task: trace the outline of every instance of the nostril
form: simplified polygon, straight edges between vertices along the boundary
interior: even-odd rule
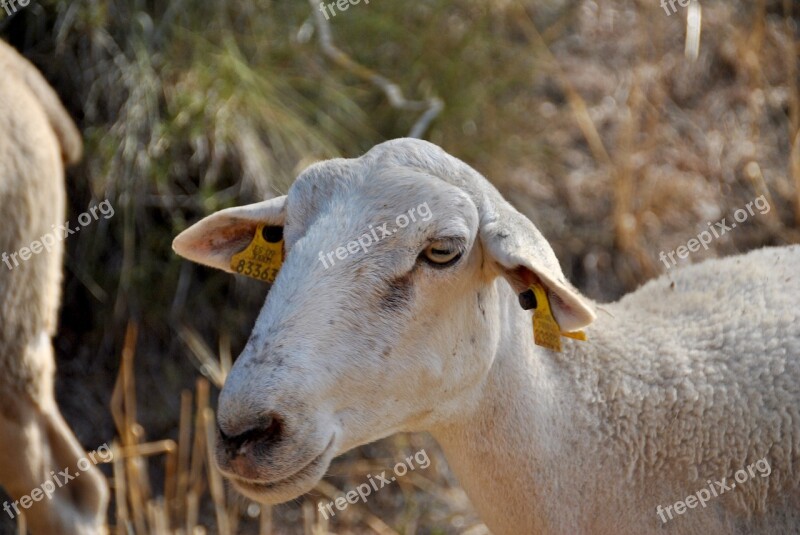
[[[227,435],[218,424],[218,430],[221,439],[226,449],[230,454],[237,454],[241,448],[250,443],[273,443],[279,440],[283,430],[283,423],[281,418],[274,414],[271,414],[262,419],[256,426],[246,431],[236,435]]]

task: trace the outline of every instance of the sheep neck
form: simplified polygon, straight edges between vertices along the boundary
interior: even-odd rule
[[[545,354],[546,350],[533,345],[530,313],[521,310],[512,291],[502,280],[496,286],[499,303],[509,303],[498,307],[498,323],[504,327],[489,372],[484,383],[474,390],[462,406],[473,408],[431,431],[444,450],[449,463],[481,516],[494,533],[544,533],[558,531],[550,522],[563,522],[564,511],[554,499],[552,490],[570,476],[570,469],[563,465],[570,455],[584,455],[580,445],[565,435],[577,422],[576,400],[568,392],[575,392],[574,388],[565,388],[564,379],[558,377],[558,358]]]

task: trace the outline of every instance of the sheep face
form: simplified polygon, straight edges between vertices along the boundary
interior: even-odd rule
[[[219,399],[217,463],[240,491],[257,500],[274,503],[289,500],[311,489],[324,474],[333,456],[395,432],[426,429],[463,410],[459,405],[465,391],[478,388],[491,365],[501,326],[496,322],[501,304],[493,281],[499,273],[518,279],[521,266],[506,270],[496,262],[504,243],[515,241],[502,230],[496,238],[482,219],[492,220],[467,187],[442,179],[443,169],[457,161],[433,145],[403,141],[432,151],[437,160],[402,159],[404,152],[381,146],[357,160],[333,160],[312,166],[299,177],[286,196],[250,206],[226,210],[210,216],[176,238],[175,251],[195,261],[228,270],[231,256],[245,247],[259,224],[283,226],[286,259],[261,311],[249,341],[233,367]]]

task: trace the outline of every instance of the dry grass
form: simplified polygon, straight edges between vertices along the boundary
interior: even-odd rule
[[[706,226],[763,194],[769,200],[773,210],[714,243],[710,252],[694,255],[690,261],[749,250],[757,246],[800,242],[797,224],[797,181],[795,112],[800,96],[797,91],[797,7],[787,3],[761,1],[754,5],[735,2],[703,2],[703,37],[696,61],[684,57],[685,17],[667,17],[659,7],[625,2],[580,3],[570,33],[544,45],[525,16],[516,19],[542,61],[533,82],[537,90],[529,102],[548,126],[536,136],[547,157],[534,157],[518,165],[512,178],[500,181],[500,187],[530,215],[554,245],[567,271],[590,295],[601,300],[612,299],[665,271],[657,253],[674,249]]]

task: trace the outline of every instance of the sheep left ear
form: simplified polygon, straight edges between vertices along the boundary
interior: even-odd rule
[[[505,201],[501,200],[502,205],[493,207],[492,214],[483,214],[480,234],[480,238],[487,251],[517,294],[524,292],[534,283],[541,283],[547,291],[551,309],[560,329],[565,332],[582,329],[594,321],[596,315],[589,301],[580,294],[565,278],[553,250],[532,222]]]
[[[257,228],[262,225],[269,227],[284,227],[285,217],[286,196],[281,196],[259,203],[226,209],[213,214],[201,220],[179,234],[173,241],[173,249],[177,254],[195,262],[233,273],[231,266],[231,257],[246,248],[253,238]]]

